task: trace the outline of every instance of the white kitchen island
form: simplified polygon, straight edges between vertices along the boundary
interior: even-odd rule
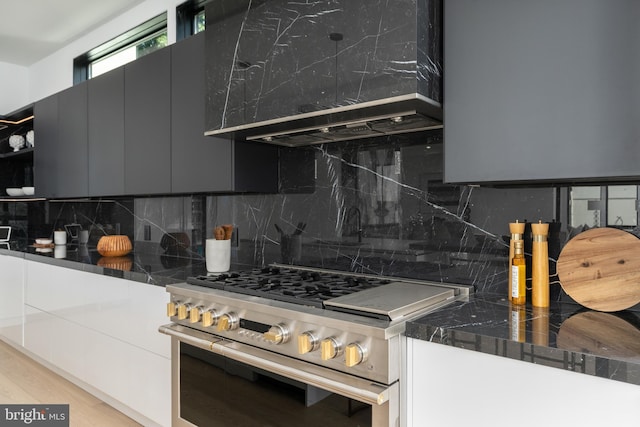
[[[156,330],[166,320],[164,310],[168,297],[164,287],[111,277],[30,260],[18,256],[0,255],[0,267],[4,278],[0,282],[0,337],[4,340],[67,379],[96,396],[145,426],[170,426],[170,401],[170,340]]]

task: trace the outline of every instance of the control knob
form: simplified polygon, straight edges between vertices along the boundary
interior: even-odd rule
[[[283,324],[278,324],[270,327],[268,331],[263,334],[264,339],[269,342],[276,344],[281,344],[286,342],[289,340],[290,334],[288,328]]]
[[[237,315],[233,312],[229,312],[222,315],[219,319],[217,325],[217,331],[227,331],[237,329],[239,325],[239,320]]]
[[[202,316],[204,312],[204,307],[200,306],[198,306],[190,309],[189,314],[189,322],[192,323],[198,323],[201,319]]]
[[[191,308],[192,310],[192,305],[190,304],[179,304],[177,308],[177,314],[178,320],[182,320],[186,319],[189,315]]]
[[[341,347],[339,342],[335,338],[332,337],[322,340],[321,345],[321,360],[329,360],[334,358],[339,355],[341,351]]]
[[[166,313],[168,317],[171,317],[176,316],[177,312],[177,306],[181,303],[178,301],[174,301],[176,302],[170,301],[172,302],[167,303],[166,309]]]
[[[209,327],[217,324],[218,322],[219,317],[220,317],[216,310],[212,309],[211,309],[204,311],[202,314],[202,318],[201,322],[203,327]]]
[[[303,354],[309,353],[316,350],[319,346],[319,340],[314,336],[312,332],[306,331],[298,336],[298,353],[302,355]]]
[[[361,363],[365,360],[366,356],[366,351],[362,346],[357,343],[351,343],[346,346],[345,351],[345,363],[347,367],[352,367],[357,365]]]

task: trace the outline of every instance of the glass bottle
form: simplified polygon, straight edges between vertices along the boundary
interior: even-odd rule
[[[509,229],[511,234],[510,243],[509,256],[508,260],[509,268],[508,273],[509,287],[512,279],[511,262],[513,258],[514,254],[514,245],[515,241],[519,240],[523,240],[525,229],[525,223],[520,223],[517,219],[514,223],[509,223]]]
[[[522,305],[526,303],[526,263],[524,255],[524,243],[521,239],[514,242],[514,256],[511,261],[510,303],[516,305]]]

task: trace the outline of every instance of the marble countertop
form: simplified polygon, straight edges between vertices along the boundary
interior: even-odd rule
[[[134,251],[123,257],[102,257],[98,252],[95,245],[80,245],[76,244],[58,245],[45,252],[22,240],[13,240],[7,244],[0,245],[0,255],[6,255],[68,268],[145,283],[161,286],[185,281],[187,277],[207,274],[204,256],[196,252],[186,250],[178,251],[166,251],[158,243],[142,242],[134,242]],[[231,268],[238,269],[248,267],[238,264],[233,264]]]
[[[588,310],[573,302],[552,302],[548,309],[538,309],[528,305],[521,307],[511,306],[504,296],[484,293],[471,295],[467,301],[459,301],[443,309],[407,323],[406,333],[408,337],[577,372],[640,385],[640,310],[636,307],[621,312],[607,313]],[[168,252],[156,244],[148,242],[135,242],[134,251],[125,257],[114,259],[101,257],[94,246],[71,244],[53,249],[49,252],[38,252],[33,246],[21,241],[14,241],[0,246],[0,255],[6,255],[68,268],[161,286],[185,281],[187,277],[207,274],[203,255],[193,251]],[[237,270],[255,267],[243,264],[232,254],[232,269]]]
[[[535,308],[528,304],[521,307],[511,306],[505,296],[493,295],[473,295],[466,301],[457,302],[447,308],[407,323],[406,337],[438,343],[484,353],[640,385],[640,313],[631,310],[609,313],[590,310],[572,302],[552,302],[548,309]]]

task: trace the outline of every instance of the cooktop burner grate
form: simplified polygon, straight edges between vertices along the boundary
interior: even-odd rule
[[[334,273],[329,273],[285,268],[269,266],[264,268],[245,271],[232,272],[215,275],[204,275],[188,278],[187,283],[200,286],[244,294],[257,296],[280,301],[313,306],[323,309],[323,301],[390,283],[390,280],[365,277],[358,277]]]

